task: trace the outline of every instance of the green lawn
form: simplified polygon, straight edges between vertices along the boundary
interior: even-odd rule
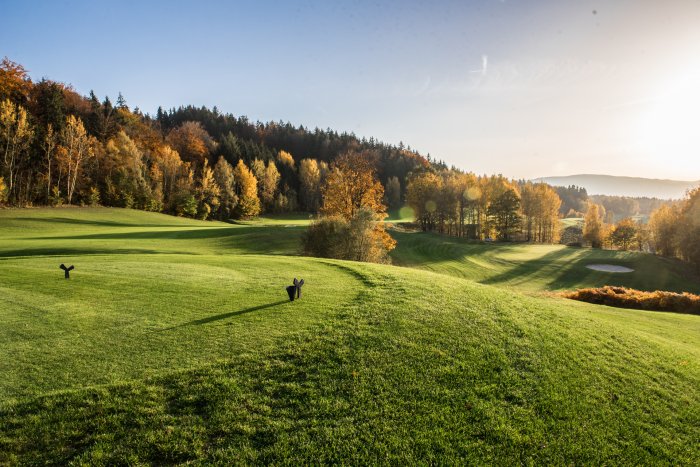
[[[681,262],[644,253],[569,247],[558,245],[506,244],[502,243],[486,244],[428,233],[395,231],[391,233],[398,242],[398,246],[391,254],[394,264],[429,270],[456,277],[465,278],[485,284],[513,287],[529,291],[555,291],[607,285],[618,285],[644,290],[661,290],[700,293],[700,279],[694,269]],[[635,270],[631,273],[612,273],[590,270],[586,265],[600,263],[626,266]]]
[[[605,464],[700,464],[700,320],[697,316],[612,309],[529,292],[559,289],[544,277],[571,261],[562,252],[582,250],[470,244],[431,235],[397,233],[396,261],[412,268],[295,257],[305,218],[272,218],[240,225],[200,222],[123,209],[58,209],[0,210],[0,419],[0,464],[278,463]],[[655,261],[658,284],[673,285],[679,264],[634,256],[625,264]],[[303,300],[288,303],[284,288],[295,277],[305,277]],[[70,282],[63,279],[59,263],[76,264]],[[531,275],[535,287],[518,282],[517,273]],[[534,267],[534,261],[556,263],[549,269]],[[463,254],[447,265],[450,251]],[[430,249],[443,256],[430,262]]]
[[[560,220],[562,227],[571,227],[569,226],[578,227],[583,227],[584,222],[584,218],[565,218]]]

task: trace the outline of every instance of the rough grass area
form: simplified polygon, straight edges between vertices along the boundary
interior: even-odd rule
[[[700,319],[693,315],[614,309],[465,279],[418,269],[287,256],[298,227],[279,218],[252,225],[210,224],[121,209],[0,210],[0,409],[0,465],[209,464],[261,463],[282,464],[597,464],[698,465],[700,461]],[[306,279],[302,301],[288,302],[284,288],[294,276]],[[63,279],[60,262],[77,265],[70,280]],[[272,255],[260,254],[268,242]]]
[[[590,288],[564,293],[564,297],[585,302],[623,308],[660,311],[670,311],[684,313],[700,314],[700,296],[687,293],[682,294],[662,291],[646,292],[622,287],[607,286],[599,288]]]

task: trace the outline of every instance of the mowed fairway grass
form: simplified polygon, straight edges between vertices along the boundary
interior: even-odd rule
[[[399,242],[394,261],[412,268],[297,257],[306,216],[270,219],[236,225],[188,220],[130,210],[65,208],[0,211],[0,464],[342,463],[648,464],[697,465],[700,461],[700,320],[697,316],[615,309],[574,302],[538,292],[561,289],[569,279],[546,279],[567,264],[563,251],[587,252],[557,247],[533,253],[511,246],[470,244],[428,235],[394,232]],[[698,287],[680,264],[632,254],[627,260],[640,267],[653,260],[657,288]],[[288,302],[284,288],[294,276],[305,278],[302,301]],[[64,279],[59,263],[75,264],[70,281]],[[585,276],[579,284],[595,283],[597,276]],[[626,258],[615,252],[605,263]],[[546,270],[547,255],[556,264]],[[518,273],[533,276],[520,283]]]
[[[570,290],[578,288],[616,285],[651,291],[655,290],[700,293],[700,277],[692,267],[681,262],[644,253],[569,247],[561,245],[540,245],[517,243],[500,243],[486,244],[429,233],[417,232],[395,231],[391,233],[398,242],[398,246],[391,254],[394,264],[422,269],[471,280],[484,284],[495,285],[533,292]],[[633,269],[633,273],[611,273],[592,270],[586,267],[591,264],[606,264],[623,266]]]

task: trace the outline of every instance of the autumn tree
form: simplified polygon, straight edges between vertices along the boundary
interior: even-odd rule
[[[602,221],[600,213],[600,206],[594,203],[589,203],[584,220],[583,239],[590,243],[593,248],[601,248],[605,239],[605,228]]]
[[[216,146],[215,142],[199,122],[188,121],[170,131],[166,140],[170,146],[177,151],[181,159],[185,162],[190,162],[195,168],[202,167]]]
[[[235,186],[234,169],[226,160],[222,155],[214,166],[214,178],[220,190],[219,201],[218,219],[225,220],[231,218],[238,203],[238,197],[235,191]]]
[[[383,187],[376,177],[373,161],[368,154],[347,153],[336,160],[322,189],[323,199],[322,213],[327,216],[327,220],[322,220],[310,227],[306,241],[307,247],[311,238],[321,241],[332,241],[338,244],[337,250],[342,258],[378,262],[387,260],[389,251],[395,247],[395,242],[386,231],[381,221],[386,217],[386,209],[383,203]],[[338,224],[341,232],[336,240],[317,239],[318,234],[326,231],[325,226],[328,222]]]
[[[459,205],[463,190],[456,172],[452,171],[443,171],[438,175],[442,178],[441,187],[437,194],[436,209],[438,228],[438,232],[450,235],[457,235],[459,218]]]
[[[683,202],[680,212],[680,225],[678,239],[679,249],[681,254],[681,258],[694,264],[700,271],[700,186],[690,191],[689,191],[686,198]]]
[[[273,160],[269,160],[267,164],[262,181],[262,194],[261,199],[264,205],[270,210],[274,207],[275,201],[279,186],[280,180],[280,174]]]
[[[236,190],[236,194],[239,200],[234,212],[237,217],[242,218],[248,218],[257,216],[260,212],[260,201],[258,197],[257,180],[251,171],[242,160],[239,160],[234,170],[234,177]]]
[[[386,208],[383,202],[383,187],[376,177],[373,162],[368,154],[347,153],[335,160],[331,171],[322,189],[323,202],[322,213],[329,216],[338,215],[347,219],[352,218],[359,209],[366,208],[375,212],[378,219],[386,218]]]
[[[624,219],[623,219],[615,225],[610,234],[611,241],[614,245],[623,250],[628,250],[633,243],[637,235],[638,229],[636,222],[629,217]]]
[[[678,250],[677,235],[680,224],[680,211],[677,206],[669,205],[665,205],[654,211],[650,217],[649,224],[655,251],[663,256],[672,257],[676,256]]]
[[[437,213],[437,204],[440,191],[442,187],[442,179],[434,173],[430,172],[424,172],[411,177],[407,186],[406,199],[408,205],[413,209],[416,219],[420,224],[423,231],[433,231],[436,227],[438,218]]]
[[[26,110],[21,106],[16,105],[7,98],[0,103],[0,148],[3,156],[2,160],[3,166],[2,174],[7,185],[8,199],[12,200],[16,198],[16,184],[18,176],[18,172],[22,162],[30,145],[33,134],[33,129],[31,128]]]
[[[456,181],[459,192],[458,205],[458,218],[459,227],[457,235],[463,237],[476,238],[478,229],[477,212],[476,208],[481,195],[481,191],[478,186],[478,181],[476,176],[471,173],[458,173],[456,175],[457,179]]]
[[[162,192],[162,202],[165,209],[171,212],[175,211],[176,198],[178,187],[178,179],[187,175],[182,162],[177,152],[168,145],[159,144],[151,151],[152,166],[151,164],[152,182],[154,186],[153,192]]]
[[[103,188],[104,198],[109,204],[127,208],[137,207],[142,209],[146,207],[150,193],[150,186],[147,181],[148,172],[144,153],[130,137],[125,132],[120,131],[105,144],[104,151],[98,154],[96,158],[99,165],[97,175],[103,179]]]
[[[186,217],[195,217],[197,214],[198,203],[195,194],[195,187],[194,172],[189,162],[186,162],[179,165],[178,172],[175,183],[173,206],[176,215]]]
[[[528,181],[521,188],[521,195],[523,222],[528,241],[547,243],[553,243],[559,240],[559,214],[561,203],[562,202],[556,190],[547,184],[541,183],[534,184]]]
[[[211,212],[217,210],[220,202],[219,197],[220,193],[220,189],[215,179],[213,171],[206,160],[201,171],[201,175],[198,181],[196,188],[197,198],[198,202],[197,215],[198,218],[204,220],[210,216]]]
[[[289,152],[282,150],[278,153],[277,159],[281,165],[281,166],[285,166],[294,169],[295,165],[295,162],[293,157]]]
[[[521,218],[519,214],[520,206],[520,198],[517,192],[513,188],[508,188],[497,196],[493,200],[488,209],[488,214],[496,233],[497,239],[507,241],[512,240],[512,235],[520,229]]]
[[[299,166],[299,176],[301,195],[302,208],[311,212],[315,212],[319,210],[321,199],[321,169],[317,160],[313,159],[301,159]]]
[[[4,204],[7,200],[7,187],[5,184],[3,177],[0,177],[0,204]]]
[[[27,102],[29,93],[31,89],[31,80],[25,68],[21,65],[12,61],[8,57],[4,57],[0,62],[0,101],[9,100],[16,104],[24,104]]]

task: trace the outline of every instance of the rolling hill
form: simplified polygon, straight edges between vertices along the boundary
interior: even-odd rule
[[[532,181],[544,182],[553,186],[567,186],[574,185],[586,188],[589,195],[604,195],[638,197],[646,197],[664,199],[679,199],[683,198],[687,190],[700,185],[700,180],[692,181],[681,181],[605,175],[582,174],[566,176],[544,177],[535,179]]]
[[[105,208],[0,210],[0,442],[0,464],[266,463],[631,464],[699,464],[700,321],[697,316],[616,309],[565,300],[549,291],[578,285],[573,274],[557,280],[556,271],[591,260],[556,248],[523,250],[445,241],[430,235],[394,232],[399,242],[394,259],[405,267],[368,264],[294,256],[307,218],[273,218],[237,225],[181,219],[153,213]],[[654,288],[676,284],[684,266],[650,257],[613,255],[604,259],[634,264],[640,274],[626,278]],[[306,279],[303,299],[289,303],[284,290],[294,276]],[[621,278],[594,274],[579,279],[585,285]],[[70,281],[64,279],[59,263],[76,264]]]

